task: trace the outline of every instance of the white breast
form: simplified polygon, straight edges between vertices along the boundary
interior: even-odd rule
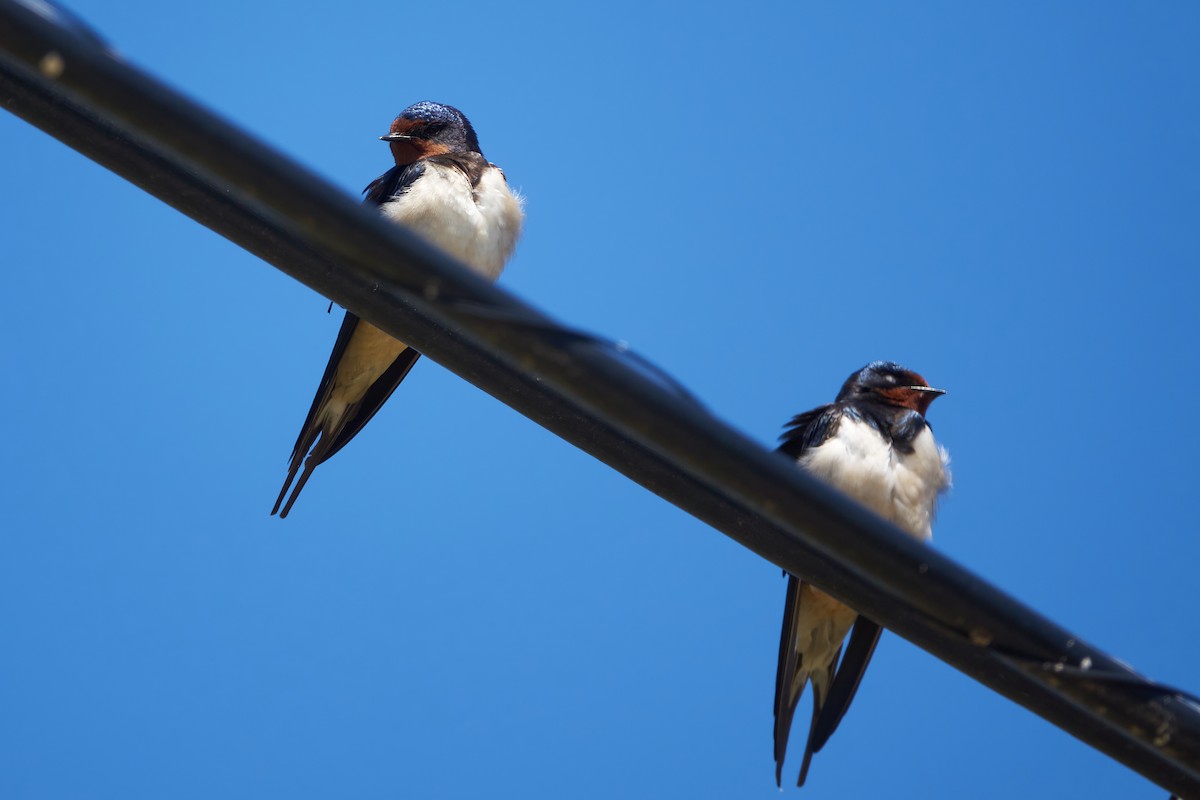
[[[499,276],[514,248],[521,229],[523,215],[520,199],[510,191],[500,170],[494,167],[487,168],[473,192],[468,179],[460,170],[430,162],[421,177],[401,196],[383,205],[380,211],[387,217],[408,227],[431,243],[467,264],[492,281]]]
[[[867,423],[849,416],[842,416],[835,436],[807,452],[798,460],[800,466],[844,492],[922,540],[930,539],[938,495],[950,486],[947,452],[936,443],[930,430],[926,428],[913,440],[913,453],[897,452]]]

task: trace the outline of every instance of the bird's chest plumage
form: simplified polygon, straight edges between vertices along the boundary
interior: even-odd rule
[[[383,204],[380,210],[386,217],[404,225],[436,246],[493,280],[498,277],[514,248],[520,232],[523,216],[519,200],[508,188],[502,173],[494,167],[487,167],[474,187],[461,170],[448,166],[430,163],[421,176],[396,197]]]
[[[911,442],[911,449],[895,447],[867,422],[852,415],[843,414],[833,435],[817,446],[809,449],[799,459],[800,466],[844,492],[921,539],[929,539],[938,495],[948,487],[950,479],[945,451],[936,444],[929,429],[924,427]]]

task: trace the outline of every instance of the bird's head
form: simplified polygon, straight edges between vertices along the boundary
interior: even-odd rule
[[[933,401],[946,391],[930,387],[922,376],[893,362],[877,361],[867,365],[849,377],[843,386],[838,396],[839,401],[857,398],[871,399],[891,405],[915,410],[923,416]]]
[[[393,121],[388,134],[380,137],[382,141],[388,142],[398,165],[410,164],[427,157],[448,153],[475,152],[482,155],[476,134],[471,124],[459,110],[450,106],[433,102],[423,101],[407,107]]]

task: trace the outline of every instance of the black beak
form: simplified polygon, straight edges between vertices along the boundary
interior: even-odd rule
[[[904,388],[915,391],[931,394],[935,397],[946,394],[946,390],[944,390],[927,386],[909,386]]]
[[[389,142],[406,140],[410,140],[415,137],[406,134],[394,133],[390,133],[383,136],[379,137],[381,141]]]

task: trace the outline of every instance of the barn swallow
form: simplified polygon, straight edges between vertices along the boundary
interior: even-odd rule
[[[870,363],[847,379],[834,402],[796,416],[787,424],[779,451],[808,471],[893,522],[921,541],[929,540],[938,497],[950,486],[947,451],[936,443],[924,415],[933,401],[945,391],[931,388],[921,376],[892,362]],[[812,757],[828,741],[849,707],[881,633],[880,626],[800,578],[789,574],[776,679],[774,746],[777,785],[780,785],[788,738],[796,707],[807,681],[813,684],[813,714],[797,786],[803,786]],[[851,633],[842,658],[842,644]]]
[[[384,217],[407,228],[494,282],[514,250],[523,222],[522,200],[509,189],[503,171],[483,157],[475,130],[460,110],[436,102],[419,102],[401,111],[382,140],[389,144],[396,165],[366,187],[364,203],[377,207]],[[315,397],[291,455],[288,474],[271,514],[286,517],[314,469],[344,447],[372,418],[419,359],[417,351],[347,311]],[[287,491],[300,473],[290,497]]]

